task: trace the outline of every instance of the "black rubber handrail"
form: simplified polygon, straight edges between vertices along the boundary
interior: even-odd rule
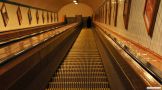
[[[141,60],[138,59],[135,55],[130,52],[128,47],[126,46],[122,47],[117,41],[110,37],[116,44],[120,47],[132,58],[143,68],[148,72],[161,84],[162,84],[162,78],[158,76],[155,72],[151,70],[142,63]]]
[[[42,41],[35,44],[27,48],[16,53],[11,55],[12,56],[9,56],[6,58],[1,59],[0,62],[0,66],[4,65],[5,64],[15,58],[21,55],[30,50],[43,43],[59,35],[67,30],[68,30],[74,27],[78,27],[76,26],[80,24],[78,24],[74,26],[69,28],[64,31],[60,33],[47,38],[48,39],[42,40]],[[59,28],[58,26],[57,28]]]
[[[66,26],[64,25],[58,25],[60,26],[55,26],[51,28],[44,30],[43,30],[39,32],[33,33],[29,35],[27,35],[17,38],[12,39],[2,42],[0,42],[0,48],[1,48],[12,43],[14,43],[24,39],[32,37],[46,32],[59,28],[63,26]]]
[[[58,23],[54,24],[50,24],[44,25],[40,25],[32,27],[29,27],[17,29],[8,30],[4,31],[0,31],[0,35],[2,33],[12,32],[15,31],[13,32],[19,31],[17,32],[22,31],[32,29],[38,29],[43,28],[52,27],[53,25],[57,26],[62,24],[64,23]]]
[[[127,46],[124,47],[119,44],[116,40],[116,38],[113,38],[109,35],[112,35],[105,32],[104,31],[103,29],[99,27],[106,35],[110,38],[121,48],[134,60],[145,70],[150,74],[161,84],[162,84],[162,78],[155,73],[155,72],[151,70],[142,63],[141,60],[138,59],[135,55],[130,52]]]

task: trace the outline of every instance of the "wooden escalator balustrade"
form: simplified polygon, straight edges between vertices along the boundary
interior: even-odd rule
[[[34,44],[28,51],[18,52],[22,54],[18,55],[8,62],[0,66],[0,88],[1,90],[10,89],[20,90],[24,89],[31,90],[31,89],[38,90],[41,88],[43,88],[44,84],[52,71],[48,68],[55,67],[53,64],[54,63],[58,63],[60,59],[52,60],[54,59],[49,56],[59,53],[58,51],[62,49],[61,47],[62,45],[66,47],[70,48],[70,44],[72,44],[76,36],[79,31],[75,30],[80,28],[80,24],[76,23],[63,27],[59,28],[57,32],[53,33],[48,33],[45,35],[44,36],[46,37],[44,41],[37,44],[34,43],[38,43],[34,41],[32,44]],[[65,42],[68,40],[71,40],[70,43]],[[54,34],[56,35],[50,36],[48,35]],[[42,78],[42,80],[41,80],[36,78]]]

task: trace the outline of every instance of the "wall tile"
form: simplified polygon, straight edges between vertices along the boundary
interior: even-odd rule
[[[18,6],[10,4],[5,3],[9,18],[9,21],[7,27],[4,26],[3,21],[1,14],[0,12],[0,32],[11,30],[24,28],[31,27],[35,26],[48,24],[52,24],[51,22],[47,23],[47,17],[46,13],[47,15],[46,10],[44,14],[45,18],[45,23],[42,22],[42,10],[39,10],[39,24],[37,24],[36,17],[36,9],[32,9],[31,7],[32,21],[31,25],[30,25],[28,20],[28,16],[27,11],[28,13],[28,8],[26,7],[22,7],[20,6],[21,11],[22,15],[22,23],[20,26],[19,24],[16,11],[17,11]],[[0,9],[2,5],[2,2],[0,2]]]
[[[123,18],[121,15],[118,15],[118,22],[117,27],[118,28],[113,31],[116,31],[117,30],[117,34],[118,33],[133,41],[134,41],[159,54],[162,55],[162,42],[161,44],[162,40],[162,0],[159,7],[159,11],[158,12],[156,21],[154,29],[153,37],[151,38],[148,34],[146,28],[146,26],[144,20],[143,13],[145,5],[145,1],[147,0],[132,0],[131,7],[129,22],[128,30],[125,30],[123,24],[122,22],[121,24],[121,22]],[[121,8],[118,10],[122,10],[124,8],[120,6],[119,8]],[[106,25],[109,27],[114,27],[112,26]],[[121,14],[121,11],[119,11],[119,14]]]

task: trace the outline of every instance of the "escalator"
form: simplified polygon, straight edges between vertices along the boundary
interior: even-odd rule
[[[25,36],[19,37],[21,36],[17,36],[18,38],[11,39],[7,40],[4,42],[0,42],[0,90],[42,90],[42,88],[45,88],[47,83],[48,83],[49,76],[53,73],[54,68],[57,68],[58,63],[60,63],[62,59],[66,54],[78,35],[80,31],[81,27],[79,23],[73,23],[68,25],[62,26],[53,26],[45,29],[40,27],[37,27],[41,29],[41,30],[36,32],[36,31],[31,32],[32,34]],[[34,30],[31,28],[29,28],[29,31],[31,31],[30,29]],[[53,58],[54,54],[55,55],[57,56]]]
[[[93,36],[93,33],[91,29],[82,29],[82,30],[77,39],[70,50],[66,57],[57,70],[53,75],[50,80],[46,89],[47,90],[57,90],[68,89],[66,90],[77,89],[81,90],[83,89],[104,90],[110,90],[110,88],[107,76],[104,68],[100,54],[97,48],[95,40]]]

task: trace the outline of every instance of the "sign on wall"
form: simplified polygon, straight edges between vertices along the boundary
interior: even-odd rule
[[[54,23],[55,21],[55,13],[53,14],[54,18]]]
[[[44,11],[42,11],[42,18],[43,24],[45,22]]]
[[[160,0],[146,0],[145,4],[144,13],[144,19],[148,34],[152,37],[154,29],[156,18],[159,6],[160,2]]]
[[[51,11],[51,22],[53,22],[53,13]]]
[[[47,11],[47,21],[49,24],[49,13]]]
[[[6,7],[4,3],[3,4],[1,8],[1,12],[4,24],[5,28],[7,26],[9,19]]]
[[[18,6],[17,13],[18,21],[20,26],[22,23],[22,16],[20,6]]]
[[[117,26],[117,21],[118,9],[118,0],[115,0],[116,4],[115,2],[114,9],[114,18],[115,22],[114,20],[114,26]]]
[[[111,0],[108,0],[107,4],[108,16],[109,26],[111,23]]]
[[[36,14],[36,19],[38,25],[39,22],[39,14],[37,9]]]
[[[28,16],[29,24],[31,24],[32,20],[31,9],[29,7],[28,12]]]
[[[124,3],[124,8],[123,15],[125,27],[125,29],[128,29],[129,18],[131,5],[131,0],[125,0]]]

